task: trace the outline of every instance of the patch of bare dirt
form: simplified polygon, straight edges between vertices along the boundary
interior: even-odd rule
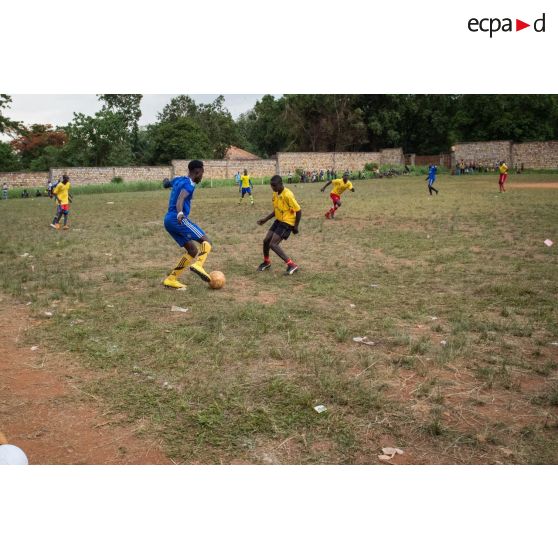
[[[100,403],[80,390],[78,381],[88,378],[92,373],[67,360],[67,355],[48,353],[40,347],[33,348],[21,344],[23,332],[32,324],[25,306],[0,304],[0,326],[3,333],[0,337],[0,428],[10,443],[18,446],[27,454],[30,464],[167,464],[172,463],[164,454],[158,442],[142,436],[143,424],[121,426],[115,417],[104,415]]]

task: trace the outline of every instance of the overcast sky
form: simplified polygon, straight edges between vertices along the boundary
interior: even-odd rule
[[[34,95],[24,94],[13,94],[11,107],[5,111],[5,115],[16,121],[21,121],[28,125],[36,123],[58,125],[65,125],[72,120],[74,112],[81,112],[87,115],[92,115],[100,109],[101,105],[96,96],[81,94],[77,95],[41,94]],[[141,104],[142,116],[140,120],[140,125],[152,123],[156,120],[157,113],[177,94],[158,94],[154,95],[144,95]],[[251,108],[263,95],[250,94],[246,95],[234,94],[236,95],[225,95],[225,103],[234,119]],[[200,95],[190,95],[196,102],[209,103],[219,95],[215,94],[202,94]]]

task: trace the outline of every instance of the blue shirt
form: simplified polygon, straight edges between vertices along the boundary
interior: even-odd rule
[[[186,217],[189,215],[191,207],[191,203],[196,186],[194,182],[188,176],[180,176],[172,179],[171,183],[172,187],[169,199],[168,213],[177,213],[176,204],[181,191],[186,190],[187,194],[184,200],[182,211]]]
[[[436,166],[432,165],[429,168],[428,178],[430,179],[434,179],[436,178],[437,168]]]

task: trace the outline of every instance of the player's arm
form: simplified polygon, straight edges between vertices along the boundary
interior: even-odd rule
[[[182,210],[184,202],[186,198],[188,193],[186,189],[182,189],[179,195],[176,203],[177,219],[180,224],[184,218],[184,214]]]
[[[275,213],[274,211],[272,212],[264,218],[260,219],[257,221],[258,225],[262,225],[274,217]]]
[[[298,234],[299,230],[299,225],[301,218],[301,211],[300,209],[296,212],[295,217],[295,223],[292,230],[293,234]]]
[[[332,181],[330,180],[321,188],[321,192],[324,192],[327,187],[332,184]]]

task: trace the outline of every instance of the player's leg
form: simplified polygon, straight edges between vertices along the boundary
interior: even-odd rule
[[[333,207],[331,211],[331,217],[333,220],[336,211],[342,206],[340,198],[338,198],[334,200],[334,202]]]
[[[258,267],[258,271],[263,271],[271,267],[270,254],[270,248],[271,240],[274,234],[270,228],[267,233],[264,239],[263,244],[263,253],[264,261]]]
[[[67,208],[63,210],[63,228],[64,230],[68,230],[69,228],[68,224],[69,208],[68,210]]]
[[[298,267],[287,255],[281,246],[281,242],[289,237],[290,233],[290,228],[288,225],[281,223],[273,233],[270,242],[270,249],[280,257],[287,265],[286,274],[291,275],[297,271]]]
[[[504,192],[506,191],[505,187],[505,183],[507,179],[508,175],[506,174],[503,175],[502,184],[502,191]]]
[[[194,263],[190,264],[190,270],[199,276],[203,280],[209,283],[211,279],[209,273],[205,270],[204,266],[208,256],[212,249],[212,245],[208,238],[200,228],[194,225],[202,234],[194,240],[201,245],[197,255],[197,259]]]
[[[60,205],[57,205],[56,209],[56,213],[50,226],[53,228],[58,229],[60,228],[59,222],[62,214],[62,209]]]
[[[250,203],[253,207],[254,203],[254,200],[251,187],[250,189],[249,187],[248,191],[250,202]]]
[[[179,278],[183,271],[188,268],[195,259],[198,253],[195,243],[191,241],[187,241],[184,245],[185,254],[180,259],[173,269],[163,282],[165,286],[176,288],[185,288],[184,284],[180,283]]]

